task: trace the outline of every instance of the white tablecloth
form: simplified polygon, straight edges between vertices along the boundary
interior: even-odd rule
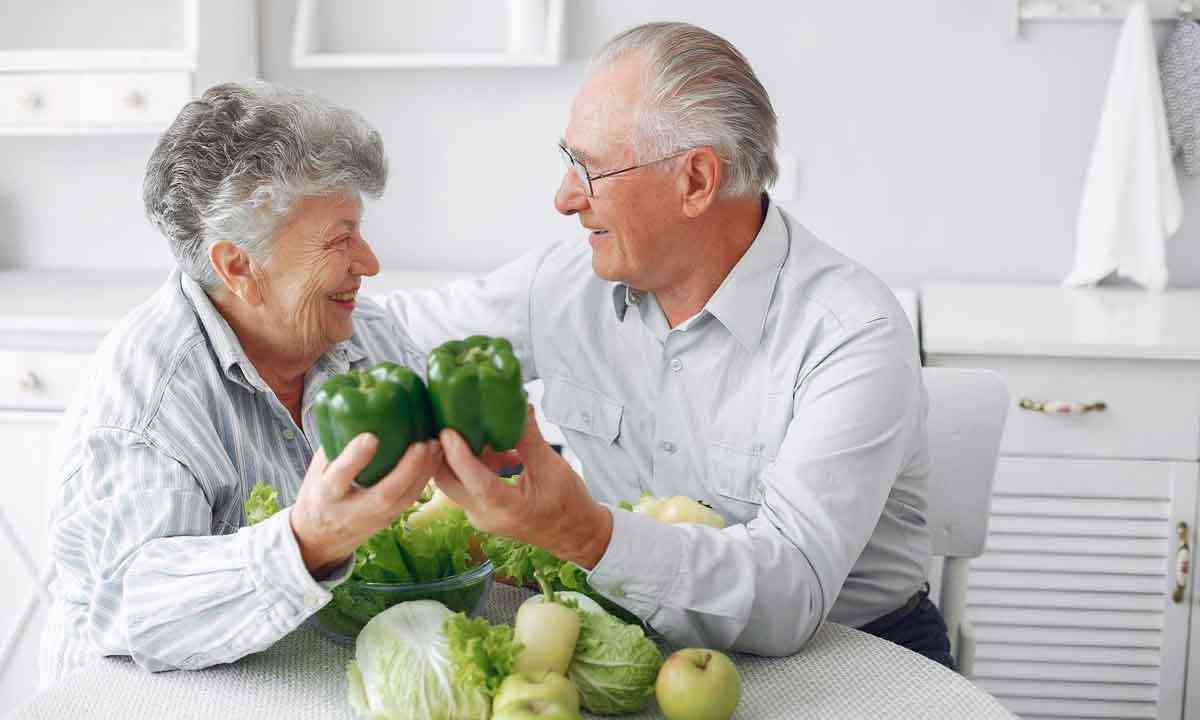
[[[126,658],[105,658],[81,669],[16,711],[11,720],[46,720],[115,718],[138,720],[250,718],[254,720],[353,720],[346,698],[345,666],[352,657],[352,648],[334,643],[306,625],[267,650],[232,664],[201,670],[149,674]],[[841,625],[826,623],[805,649],[791,657],[774,659],[734,655],[743,680],[743,695],[734,717],[744,719],[788,720],[830,718],[985,720],[1014,718],[988,694],[955,673],[898,646]],[[493,621],[510,622],[526,592],[498,584],[492,592],[488,614]],[[642,714],[622,716],[628,718],[661,718],[652,700]]]

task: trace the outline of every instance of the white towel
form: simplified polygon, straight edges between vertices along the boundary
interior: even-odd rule
[[[1079,211],[1074,266],[1063,284],[1069,286],[1093,285],[1114,271],[1154,291],[1162,291],[1166,285],[1165,241],[1179,229],[1183,207],[1173,165],[1156,52],[1149,13],[1144,0],[1135,0],[1123,25]]]

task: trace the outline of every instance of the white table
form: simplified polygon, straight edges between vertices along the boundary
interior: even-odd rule
[[[253,718],[257,720],[351,720],[354,716],[346,699],[345,668],[353,649],[332,642],[305,625],[269,650],[229,665],[202,670],[149,674],[125,658],[106,658],[82,668],[16,711],[9,720],[60,720],[64,718],[117,718],[137,720]],[[923,718],[989,720],[1014,718],[990,696],[962,677],[914,653],[848,627],[826,623],[802,653],[783,659],[734,656],[743,679],[743,696],[735,717],[745,719],[871,718],[875,720]],[[492,592],[488,615],[495,621],[510,621],[527,592],[498,584]],[[624,718],[661,718],[652,700],[645,712]]]

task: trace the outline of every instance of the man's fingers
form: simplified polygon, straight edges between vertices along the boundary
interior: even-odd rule
[[[540,431],[532,405],[527,405],[527,413],[523,433],[516,446],[516,451],[524,464],[534,464],[548,459],[548,455],[557,458],[561,458],[545,441]]]
[[[440,436],[445,453],[447,466],[459,480],[468,493],[486,505],[490,509],[503,509],[506,499],[506,491],[516,490],[500,480],[497,475],[475,456],[466,442],[458,433],[450,429],[444,429]]]
[[[353,439],[327,467],[322,475],[324,488],[332,497],[341,497],[348,493],[354,479],[370,462],[378,447],[378,438],[370,433],[361,433]]]

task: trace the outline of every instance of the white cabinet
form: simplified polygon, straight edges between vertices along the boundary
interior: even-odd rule
[[[43,585],[46,553],[45,514],[46,483],[54,433],[59,417],[59,413],[18,411],[0,408],[0,457],[4,458],[3,491],[0,495],[0,596],[0,707],[6,708],[31,695],[38,682],[37,653],[48,596]]]
[[[1195,544],[1200,473],[1200,323],[1200,293],[1179,291],[1157,296],[1130,290],[1065,290],[1057,288],[934,285],[922,289],[923,348],[927,366],[988,367],[1004,375],[1013,399],[1003,439],[985,553],[971,564],[967,608],[979,631],[975,680],[1022,718],[1152,718],[1176,720],[1200,713],[1200,698],[1186,703],[1187,668],[1200,666],[1200,643],[1189,643],[1195,597],[1190,574],[1175,599],[1180,523],[1190,544]]]
[[[40,3],[25,0],[0,0],[0,135],[66,135],[100,133],[158,133],[165,129],[189,100],[211,83],[247,79],[257,75],[257,4],[240,0],[96,0],[86,3]]]

